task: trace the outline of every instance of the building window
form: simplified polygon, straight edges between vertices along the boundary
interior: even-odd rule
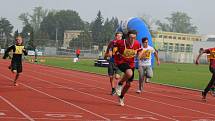
[[[188,44],[186,46],[186,52],[192,52],[192,45]]]
[[[182,37],[182,40],[186,40],[186,37]]]
[[[176,39],[176,36],[173,36],[173,39]]]
[[[162,38],[164,36],[160,35],[159,34],[159,38]]]
[[[184,52],[184,46],[186,45],[182,44],[180,46],[180,51],[183,52]]]
[[[169,39],[172,39],[172,36],[169,36]]]
[[[179,52],[179,44],[175,44],[174,52],[175,50],[175,52]]]
[[[167,38],[166,34],[164,37],[165,38]]]
[[[169,51],[173,51],[173,43],[169,43],[168,50]]]
[[[168,43],[164,43],[163,50],[166,51],[168,50]]]
[[[181,37],[178,37],[178,40],[181,40]]]

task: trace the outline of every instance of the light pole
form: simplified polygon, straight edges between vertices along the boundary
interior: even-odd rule
[[[55,31],[55,36],[56,34],[55,39],[56,43],[56,47],[58,50],[58,28],[56,28]]]

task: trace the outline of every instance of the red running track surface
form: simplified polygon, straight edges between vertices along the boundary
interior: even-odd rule
[[[145,84],[144,91],[142,94],[135,93],[137,86],[137,81],[132,82],[132,86],[125,98],[125,106],[123,107],[119,106],[117,96],[110,96],[110,90],[109,78],[106,76],[98,75],[90,73],[86,73],[77,71],[67,70],[60,68],[51,67],[34,64],[26,63],[23,64],[23,72],[18,80],[19,86],[13,86],[12,82],[14,75],[8,70],[9,60],[0,60],[0,117],[0,121],[56,121],[60,120],[65,121],[101,121],[105,120],[120,121],[141,121],[139,120],[149,121],[215,121],[215,98],[208,94],[207,102],[202,102],[200,92],[191,90],[183,89],[167,86],[149,83]]]

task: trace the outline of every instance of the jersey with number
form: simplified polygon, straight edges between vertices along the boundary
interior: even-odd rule
[[[116,54],[115,52],[116,56],[114,56],[114,60],[117,65],[119,65],[123,63],[128,63],[130,67],[130,68],[134,68],[135,64],[134,63],[134,57],[136,56],[137,52],[141,47],[141,46],[137,40],[134,41],[133,45],[129,46],[130,45],[126,44],[126,40],[117,40],[116,43],[115,47],[117,47],[117,50]]]
[[[214,68],[215,68],[215,48],[210,48],[206,50],[207,55],[208,53],[208,58],[210,62],[210,66]]]
[[[148,47],[146,48],[142,47],[142,49],[140,53],[141,60],[139,60],[139,66],[150,66],[151,65],[151,61],[152,57],[151,57],[154,52],[155,54],[155,49],[152,47],[148,45]]]
[[[13,52],[12,62],[14,62],[21,63],[22,59],[22,54],[28,55],[27,54],[27,50],[26,52],[23,45],[13,45],[9,47],[5,52],[4,56],[7,57],[9,52],[12,50]]]

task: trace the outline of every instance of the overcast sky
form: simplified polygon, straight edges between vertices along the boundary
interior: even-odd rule
[[[187,13],[191,18],[191,22],[198,27],[199,34],[215,34],[215,0],[0,0],[0,17],[7,18],[11,23],[14,27],[14,30],[17,29],[21,30],[22,26],[22,21],[18,20],[18,16],[22,13],[28,12],[32,15],[33,8],[40,6],[46,9],[55,9],[60,10],[65,9],[63,10],[69,9],[77,11],[82,19],[86,21],[90,22],[94,20],[99,10],[100,10],[104,18],[110,18],[114,16],[121,20],[125,20],[129,18],[144,15],[148,15],[152,18],[156,20],[160,20],[164,22],[165,17],[169,17],[172,12],[178,11]]]

